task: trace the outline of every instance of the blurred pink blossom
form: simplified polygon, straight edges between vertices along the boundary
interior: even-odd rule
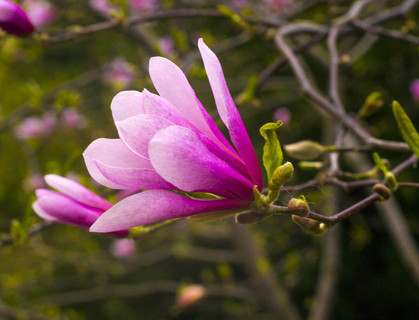
[[[43,188],[46,186],[43,176],[39,174],[33,174],[26,178],[23,184],[26,191],[33,191],[34,189]]]
[[[55,113],[51,112],[47,112],[41,117],[28,117],[16,128],[15,133],[18,138],[23,140],[36,138],[40,138],[45,136],[52,132],[56,126],[57,120]]]
[[[66,128],[71,129],[82,128],[86,126],[86,120],[84,116],[79,113],[76,109],[72,108],[67,108],[62,112],[61,119],[61,120],[63,124]]]
[[[419,100],[419,79],[414,80],[410,86],[410,88],[411,94],[414,100]]]
[[[53,21],[57,18],[56,10],[48,1],[40,0],[27,0],[23,2],[26,6],[26,11],[30,20],[36,27],[40,27]]]
[[[109,13],[112,9],[113,10],[117,9],[117,7],[107,0],[89,0],[89,4],[91,8],[100,13],[105,15],[109,15]]]
[[[124,88],[128,87],[132,82],[134,78],[134,74],[132,66],[124,59],[120,57],[116,57],[118,58],[113,59],[110,63],[106,68],[104,75],[105,82],[109,84]]]
[[[282,121],[284,126],[288,124],[289,123],[291,119],[291,115],[288,109],[284,107],[280,108],[278,108],[275,112],[273,116],[275,122]]]
[[[193,284],[195,285],[190,285],[183,288],[180,292],[177,298],[177,305],[182,308],[187,308],[198,302],[202,299],[207,295],[207,289],[203,286],[199,284]]]
[[[172,55],[173,51],[174,51],[175,45],[173,38],[169,36],[167,36],[162,38],[161,38],[158,43],[159,47],[160,50],[163,55],[168,57]]]
[[[248,0],[233,0],[233,3],[235,6],[240,8],[246,5],[247,1]]]
[[[115,257],[125,259],[123,258],[128,258],[134,255],[136,247],[135,245],[135,241],[131,239],[120,239],[114,241],[111,246],[110,249],[111,254]]]
[[[281,11],[279,10],[283,10],[287,7],[292,4],[293,0],[265,0],[266,3],[269,7],[271,9]]]
[[[142,10],[156,10],[158,6],[158,1],[156,0],[129,0],[130,5],[135,9]]]

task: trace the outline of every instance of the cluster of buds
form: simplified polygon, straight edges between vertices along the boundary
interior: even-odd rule
[[[301,199],[293,198],[289,201],[288,206],[288,211],[292,213],[292,218],[293,222],[297,224],[301,228],[305,231],[311,234],[318,235],[323,234],[327,229],[326,224],[306,217],[306,215],[310,212],[310,208],[307,202],[304,197]]]

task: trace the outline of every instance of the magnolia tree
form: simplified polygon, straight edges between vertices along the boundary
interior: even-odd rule
[[[0,317],[7,319],[150,319],[162,318],[224,319],[327,319],[416,318],[419,280],[418,221],[416,206],[419,137],[415,123],[419,98],[417,48],[419,44],[416,0],[392,1],[267,1],[97,1],[68,3],[27,0],[20,2],[0,0],[0,60],[2,168],[0,260]]]

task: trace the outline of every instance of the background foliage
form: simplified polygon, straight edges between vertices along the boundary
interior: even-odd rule
[[[322,283],[333,281],[331,299],[321,302],[329,312],[329,319],[416,319],[418,312],[418,284],[402,257],[379,207],[370,206],[344,221],[324,236],[317,237],[305,233],[287,217],[275,216],[250,227],[240,228],[228,220],[205,223],[195,223],[182,220],[137,239],[135,255],[124,259],[114,258],[109,249],[114,239],[71,226],[53,225],[27,240],[2,247],[0,251],[0,318],[10,319],[187,319],[273,319],[272,311],[259,291],[264,282],[259,281],[261,276],[271,275],[270,284],[288,296],[302,318],[310,318],[320,302],[317,293]],[[117,27],[52,43],[40,40],[42,31],[33,38],[21,38],[5,35],[0,39],[0,230],[7,237],[14,223],[16,233],[40,221],[31,208],[34,198],[33,176],[51,173],[76,176],[83,184],[114,200],[116,195],[96,185],[89,179],[81,154],[85,147],[97,137],[117,137],[109,108],[112,97],[122,89],[147,90],[155,92],[147,73],[149,57],[161,54],[158,40],[168,36],[174,40],[174,49],[167,57],[183,68],[203,105],[215,116],[214,102],[196,46],[197,39],[201,36],[217,53],[233,96],[238,97],[246,88],[250,77],[261,77],[263,71],[281,56],[273,40],[276,28],[257,23],[236,24],[228,17],[199,16],[173,19],[162,19],[125,28]],[[418,46],[403,40],[368,34],[357,29],[340,38],[339,51],[350,58],[340,66],[340,94],[348,112],[356,114],[370,92],[379,91],[383,94],[384,107],[362,123],[375,137],[401,141],[391,110],[391,99],[398,99],[415,125],[419,122],[418,101],[412,97],[408,87],[419,74]],[[285,106],[291,114],[291,121],[279,129],[278,135],[282,145],[308,139],[327,144],[333,144],[333,120],[317,110],[303,95],[290,67],[286,62],[257,87],[256,93],[238,106],[260,160],[264,141],[258,132],[262,124],[273,121],[274,111]],[[245,16],[288,23],[304,20],[328,26],[346,12],[354,1],[331,1],[294,2],[301,10],[270,11],[267,2],[255,1],[241,8],[231,3],[222,2]],[[59,19],[42,29],[52,37],[106,20],[84,1],[51,1],[56,7]],[[282,194],[280,203],[284,204],[303,193],[314,210],[325,213],[339,211],[365,196],[362,189],[348,191],[325,185],[296,193],[290,191]],[[87,119],[83,128],[68,128],[60,124],[48,135],[31,139],[19,139],[15,131],[27,116],[42,116],[47,110],[60,117],[67,107],[74,108]],[[321,40],[300,55],[311,72],[309,76],[323,92],[327,92],[329,55],[326,40]],[[413,237],[418,241],[419,225],[417,205],[417,188],[400,188],[395,195]],[[105,70],[114,57],[122,57],[131,64],[135,79],[125,88],[121,83],[105,83]],[[175,302],[180,286],[201,283],[208,289],[208,296],[188,308],[182,308]],[[416,6],[404,18],[385,22],[384,27],[419,36],[418,22],[419,12]],[[179,8],[216,8],[217,1],[186,1],[162,1],[157,12]],[[404,1],[372,1],[360,16],[365,17],[398,5]],[[316,172],[297,170],[290,186],[315,178]],[[395,165],[407,158],[404,153],[383,151],[379,153]],[[418,181],[418,169],[411,169],[400,176],[399,180]],[[343,155],[341,163],[343,169],[352,170],[353,159]],[[310,36],[302,35],[294,39],[293,46],[306,40]],[[285,153],[285,159],[297,163]]]

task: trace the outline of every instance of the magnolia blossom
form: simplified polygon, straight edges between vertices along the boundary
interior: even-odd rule
[[[114,257],[123,259],[128,258],[134,255],[135,251],[135,241],[132,239],[118,239],[120,240],[115,240],[112,244],[110,248],[111,253]]]
[[[19,36],[24,36],[30,34],[35,30],[34,26],[23,9],[17,4],[10,0],[0,0],[0,28],[9,33]]]
[[[117,7],[107,0],[89,0],[89,4],[93,9],[102,14],[106,16],[108,16],[111,10],[115,10],[118,8]]]
[[[414,80],[410,86],[410,88],[411,94],[414,100],[419,100],[419,79]]]
[[[290,5],[292,4],[293,0],[265,0],[265,1],[270,8],[274,10],[278,10],[279,11],[284,9]]]
[[[178,295],[176,304],[180,307],[185,309],[195,304],[201,300],[208,294],[207,289],[203,286],[199,284],[195,284],[193,285],[189,285],[185,287],[180,291]]]
[[[273,116],[273,118],[275,122],[282,121],[284,126],[289,123],[291,119],[291,115],[288,109],[284,107],[280,108],[278,108],[275,112]]]
[[[79,113],[76,109],[72,108],[67,108],[65,109],[64,109],[61,115],[61,120],[64,126],[69,129],[82,128],[86,126],[86,120],[84,116]]]
[[[15,133],[18,138],[23,140],[40,138],[46,136],[53,131],[56,126],[57,120],[56,114],[53,112],[46,112],[40,117],[28,117],[16,128]]]
[[[158,5],[158,1],[156,0],[129,0],[130,5],[135,9],[140,10],[153,10],[157,9]]]
[[[168,36],[161,38],[158,42],[159,48],[161,52],[164,56],[169,57],[173,52],[175,48],[175,44],[173,38],[169,36]]]
[[[78,183],[72,180],[56,175],[51,174],[45,176],[45,180],[48,185],[61,192],[61,193],[47,189],[36,189],[37,200],[33,204],[34,211],[42,218],[46,220],[58,222],[66,224],[70,224],[86,228],[90,227],[102,213],[112,207],[110,203]]]
[[[200,39],[198,44],[220,117],[228,129],[231,140],[237,151],[228,143],[198,99],[180,68],[166,58],[154,57],[150,59],[149,70],[152,81],[159,95],[154,94],[144,89],[143,92],[131,91],[122,92],[115,96],[111,105],[112,114],[119,134],[119,139],[97,139],[90,144],[83,154],[88,171],[95,180],[105,186],[116,189],[140,189],[147,190],[128,197],[119,202],[101,216],[89,230],[95,232],[111,232],[165,220],[191,216],[201,213],[216,212],[216,214],[238,212],[249,206],[254,200],[253,189],[255,184],[260,191],[262,187],[262,176],[256,155],[241,118],[230,94],[218,58]],[[204,199],[185,194],[185,192],[201,192],[216,195],[209,199]]]
[[[131,84],[134,78],[134,74],[133,69],[129,63],[124,59],[120,57],[116,57],[118,58],[113,59],[105,69],[104,78],[106,82],[112,85],[118,86],[122,86],[122,88],[125,88]]]
[[[26,11],[29,18],[32,23],[37,27],[39,27],[54,21],[57,17],[55,8],[47,1],[41,0],[27,0],[23,3],[26,4]]]

